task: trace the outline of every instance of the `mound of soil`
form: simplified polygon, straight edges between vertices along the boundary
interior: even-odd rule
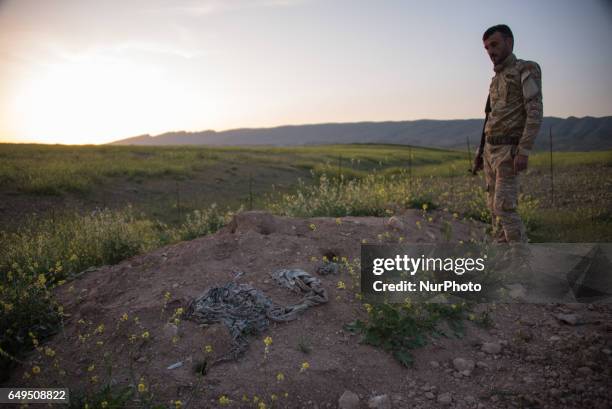
[[[427,212],[428,221],[419,210],[410,210],[391,218],[357,217],[303,219],[278,217],[262,212],[243,212],[218,233],[181,243],[89,272],[58,288],[57,296],[66,314],[62,331],[43,345],[43,353],[35,352],[13,375],[7,386],[69,387],[73,393],[98,390],[106,382],[119,386],[143,384],[156,401],[167,404],[177,400],[192,408],[217,407],[223,394],[231,400],[227,408],[255,407],[254,394],[273,407],[336,408],[343,393],[342,407],[416,408],[595,407],[608,407],[612,404],[610,352],[612,341],[611,309],[606,306],[566,305],[504,305],[491,312],[493,326],[487,329],[468,323],[465,338],[433,338],[426,347],[416,351],[414,368],[405,368],[387,352],[360,343],[360,337],[343,330],[344,325],[367,315],[356,296],[359,284],[345,267],[337,274],[320,276],[316,272],[322,257],[357,260],[363,240],[369,243],[426,242],[443,241],[444,223],[451,223],[453,240],[468,240],[483,234],[483,224],[457,220],[445,212]],[[186,309],[190,301],[210,287],[222,286],[233,280],[255,286],[278,304],[296,303],[301,297],[275,284],[269,274],[277,269],[300,268],[319,278],[329,294],[329,303],[310,308],[291,323],[272,323],[266,332],[253,336],[248,350],[237,360],[208,367],[204,364],[224,355],[231,347],[231,336],[222,324],[202,326],[187,320],[174,321],[176,309]],[[360,401],[351,405],[347,390],[355,393]],[[268,336],[273,340],[266,353],[264,340]],[[558,316],[573,317],[577,320],[560,320]],[[32,367],[38,366],[41,373],[33,374]]]

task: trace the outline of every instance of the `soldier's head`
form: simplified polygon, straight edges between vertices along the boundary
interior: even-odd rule
[[[496,25],[489,28],[484,32],[483,37],[484,48],[485,48],[490,58],[494,65],[499,64],[505,60],[507,56],[512,53],[514,40],[512,30],[506,25],[502,24],[500,25]]]

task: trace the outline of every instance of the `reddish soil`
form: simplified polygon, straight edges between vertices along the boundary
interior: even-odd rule
[[[329,294],[329,303],[309,309],[295,321],[271,325],[265,333],[253,337],[247,352],[238,360],[209,367],[204,378],[197,376],[193,366],[209,357],[219,357],[230,349],[230,335],[220,323],[205,328],[183,319],[177,328],[167,324],[172,313],[212,286],[222,286],[233,279],[237,270],[245,273],[238,281],[251,284],[279,303],[297,303],[299,296],[275,284],[268,274],[280,268],[300,268],[314,275],[323,255],[345,257],[352,261],[359,257],[360,241],[397,243],[399,235],[411,243],[443,241],[440,232],[443,219],[452,222],[454,240],[465,240],[482,234],[482,224],[455,220],[447,212],[428,212],[434,221],[425,222],[420,211],[408,210],[391,223],[386,218],[358,217],[300,219],[277,217],[261,212],[245,212],[216,234],[170,246],[89,272],[59,288],[57,294],[66,314],[63,330],[43,345],[57,352],[54,358],[34,352],[6,385],[57,387],[69,387],[72,392],[99,389],[101,384],[136,385],[142,377],[149,392],[160,402],[168,404],[177,399],[190,408],[218,407],[220,395],[231,398],[230,408],[257,407],[241,401],[242,395],[263,397],[270,408],[271,394],[279,396],[274,407],[336,408],[340,397],[346,389],[360,395],[360,407],[366,408],[371,397],[386,394],[393,408],[504,408],[508,407],[569,408],[608,408],[612,403],[611,379],[612,309],[607,306],[567,305],[501,305],[492,311],[493,327],[487,330],[468,322],[465,338],[434,338],[423,348],[415,351],[415,367],[405,368],[383,350],[360,343],[360,337],[343,330],[343,325],[367,315],[355,295],[359,286],[345,269],[337,275],[318,276]],[[472,359],[477,366],[468,374],[460,374],[453,365],[454,358]],[[554,317],[560,312],[578,315],[581,325],[566,325]],[[498,353],[482,352],[482,343],[492,341],[502,346]],[[265,357],[263,339],[269,335],[274,340]],[[41,373],[24,378],[36,364],[41,368]],[[181,360],[184,364],[175,370],[166,368]],[[164,293],[171,293],[164,313]],[[346,289],[336,288],[339,280],[346,282]],[[308,362],[310,367],[300,373],[301,363]],[[205,345],[212,345],[212,353],[204,352]],[[120,319],[125,312],[130,317],[126,323]],[[309,347],[309,354],[299,349],[299,345]],[[277,373],[283,373],[285,380],[277,381]],[[150,336],[146,340],[141,337],[146,330]],[[92,384],[92,376],[98,376],[97,384]],[[94,331],[103,323],[104,331]],[[55,358],[59,368],[52,367]]]

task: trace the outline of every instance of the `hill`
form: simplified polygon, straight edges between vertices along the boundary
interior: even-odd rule
[[[472,147],[479,143],[483,119],[466,119],[464,120],[428,120],[373,122],[313,124],[305,125],[292,125],[267,128],[248,128],[228,130],[219,132],[212,130],[196,132],[169,132],[155,136],[143,135],[120,140],[110,143],[116,145],[278,145],[284,146],[320,144],[373,143],[387,143],[440,148],[465,148],[468,136]],[[548,133],[552,126],[554,149],[558,151],[581,151],[604,150],[612,148],[612,116],[598,118],[592,117],[575,118],[571,117],[566,118],[546,117],[535,145],[536,150],[548,150],[549,142]]]

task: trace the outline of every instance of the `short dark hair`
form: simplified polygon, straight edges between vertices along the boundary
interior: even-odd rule
[[[483,41],[487,40],[488,38],[496,32],[500,32],[505,38],[509,38],[514,39],[513,34],[511,30],[507,25],[503,24],[499,24],[491,27],[486,30],[483,35]]]

